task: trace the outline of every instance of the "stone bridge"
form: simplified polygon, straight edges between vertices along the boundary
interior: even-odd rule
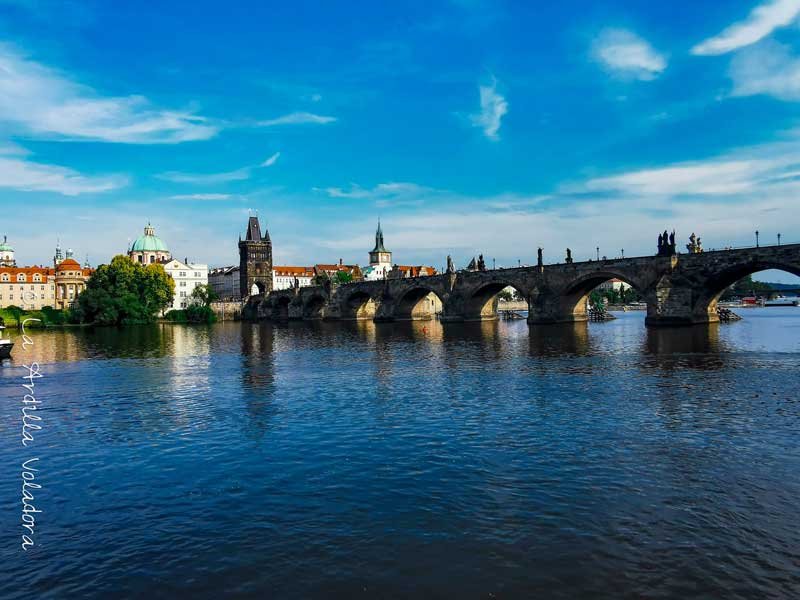
[[[637,290],[647,305],[646,324],[654,326],[687,325],[717,321],[716,302],[726,288],[747,275],[767,269],[778,269],[800,276],[800,244],[682,254],[554,264],[482,271],[462,271],[434,276],[298,288],[273,292],[267,296],[253,296],[248,302],[247,313],[251,318],[356,320],[369,319],[380,321],[432,319],[438,314],[442,322],[487,320],[497,318],[497,293],[508,286],[515,288],[527,304],[529,311],[528,322],[535,324],[587,321],[587,297],[596,286],[610,279],[622,280]]]

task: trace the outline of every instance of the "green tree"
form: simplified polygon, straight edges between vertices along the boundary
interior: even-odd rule
[[[174,282],[159,264],[141,265],[132,261],[126,256],[118,255],[107,265],[100,265],[87,282],[85,291],[79,296],[75,315],[80,322],[102,325],[115,325],[151,322],[155,320],[159,312],[171,304],[174,293]]]
[[[211,303],[218,299],[218,296],[212,287],[207,284],[202,284],[196,286],[193,290],[190,297],[193,303],[206,307],[209,307]]]
[[[353,277],[351,273],[346,271],[340,270],[336,272],[336,282],[341,284],[346,283],[353,281]]]

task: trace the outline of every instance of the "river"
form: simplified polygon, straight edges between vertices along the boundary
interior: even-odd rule
[[[0,440],[2,524],[0,598],[305,598],[791,598],[800,596],[800,308],[742,309],[742,322],[684,329],[647,330],[643,313],[620,313],[614,322],[530,328],[523,320],[469,324],[409,323],[240,323],[35,332],[32,348],[15,347],[13,359],[0,367],[3,396]],[[35,548],[21,551],[19,463],[35,454],[39,460]],[[32,450],[20,446],[23,362],[41,362],[36,388],[43,419]]]

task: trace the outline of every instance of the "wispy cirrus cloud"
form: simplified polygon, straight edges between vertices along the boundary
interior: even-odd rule
[[[645,40],[633,32],[624,29],[610,28],[600,32],[593,42],[591,48],[592,58],[611,74],[625,78],[631,78],[645,81],[654,79],[667,68],[667,60],[665,56],[657,51]]]
[[[316,114],[308,112],[295,112],[272,119],[260,121],[256,125],[266,127],[285,125],[308,124],[328,124],[337,121],[337,117]]]
[[[471,121],[474,127],[482,129],[485,136],[492,141],[498,141],[502,118],[507,114],[509,106],[504,96],[497,91],[497,82],[494,78],[491,85],[479,85],[480,112],[471,115]]]
[[[53,192],[69,196],[75,196],[80,194],[106,192],[125,186],[128,181],[126,177],[117,175],[111,176],[89,176],[65,167],[38,163],[19,158],[5,158],[0,156],[0,188],[4,188],[30,192]]]
[[[189,173],[172,171],[166,172],[156,175],[157,178],[175,183],[198,184],[214,184],[245,180],[249,178],[252,170],[248,167],[226,172],[216,173]]]
[[[781,100],[790,101],[800,100],[800,58],[792,54],[788,47],[772,41],[765,41],[758,45],[741,51],[734,56],[729,69],[729,74],[733,83],[733,96],[769,95]]]
[[[199,185],[217,184],[230,182],[248,180],[252,175],[255,169],[273,166],[277,161],[281,152],[276,152],[257,166],[249,166],[230,171],[215,173],[191,173],[175,171],[170,171],[158,174],[155,177],[159,179],[176,183],[181,183]]]
[[[692,49],[692,53],[696,55],[717,55],[727,53],[755,43],[771,34],[775,29],[786,26],[797,20],[800,10],[800,0],[772,0],[755,7],[743,21],[735,23],[727,27],[719,34],[696,45]]]
[[[438,193],[435,189],[408,182],[389,182],[378,184],[371,188],[365,188],[353,183],[347,188],[336,187],[320,188],[313,188],[313,191],[324,193],[331,198],[369,200],[380,202],[402,199],[412,196],[418,197],[423,194],[429,194]]]
[[[217,134],[218,128],[202,117],[188,111],[165,109],[153,106],[144,96],[135,95],[119,97],[104,96],[90,87],[77,83],[58,71],[30,59],[8,45],[0,44],[0,121],[24,133],[46,138],[63,139],[79,139],[132,144],[170,144],[211,138]]]
[[[269,167],[275,164],[279,158],[281,154],[280,152],[276,152],[259,165],[262,167]]]
[[[220,193],[199,193],[195,194],[181,194],[168,197],[173,200],[192,200],[209,201],[226,200],[232,197],[230,194]]]

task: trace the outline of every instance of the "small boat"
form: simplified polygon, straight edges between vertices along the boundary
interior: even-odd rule
[[[800,306],[800,298],[796,297],[790,297],[778,296],[772,299],[765,300],[764,305],[765,307],[784,306]]]
[[[0,326],[0,360],[10,358],[12,349],[15,344],[9,339],[2,337],[2,332],[5,328],[4,326]]]

